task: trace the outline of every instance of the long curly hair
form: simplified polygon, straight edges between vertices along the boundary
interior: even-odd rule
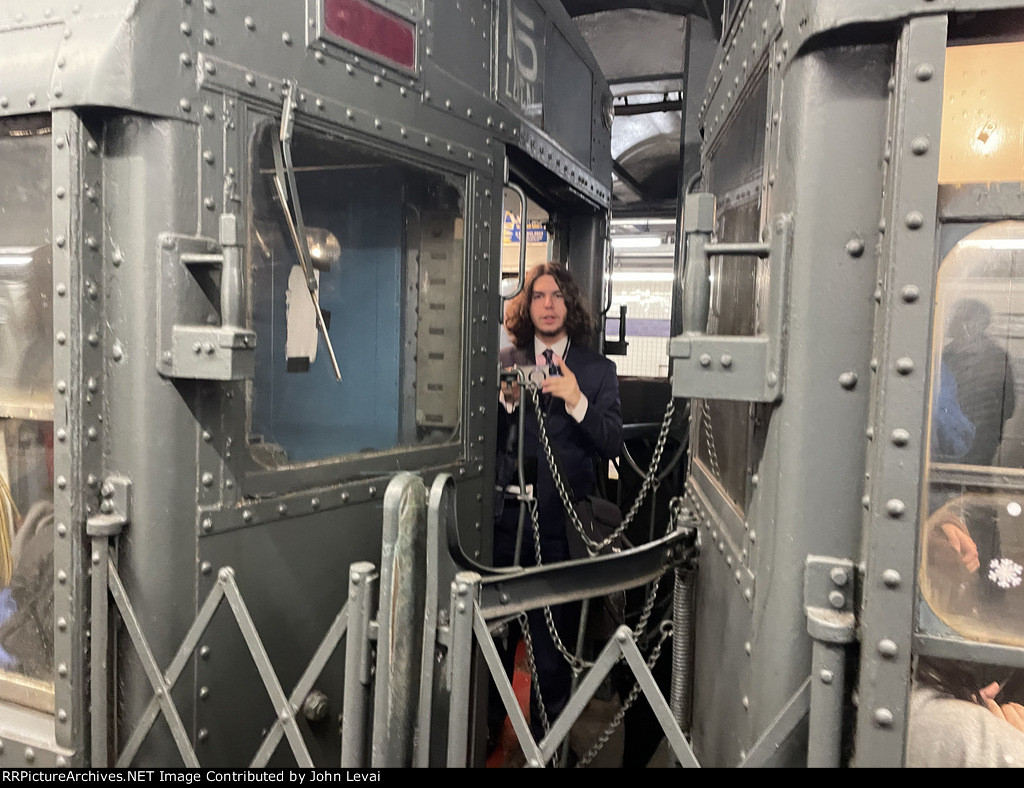
[[[585,343],[595,331],[595,321],[587,306],[582,299],[578,287],[569,271],[556,262],[550,261],[537,265],[528,272],[522,291],[507,303],[505,308],[504,323],[505,329],[516,346],[520,348],[532,347],[535,329],[530,313],[534,284],[539,277],[546,275],[554,277],[563,296],[567,311],[565,326],[566,332],[571,341],[575,343]]]

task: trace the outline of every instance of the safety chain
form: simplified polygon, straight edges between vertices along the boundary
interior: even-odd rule
[[[546,736],[550,730],[550,723],[542,696],[539,678],[536,668],[532,639],[526,613],[521,611],[518,618],[527,652],[527,660],[531,678],[531,684],[536,697],[539,716]],[[545,607],[550,630],[554,631],[553,624],[550,619],[550,607]],[[557,642],[560,649],[564,648],[559,639]],[[557,638],[557,633],[553,636]],[[563,651],[563,656],[567,652]]]
[[[548,436],[539,397],[539,387],[527,384],[537,416],[540,441],[557,490],[572,523],[593,556],[609,545],[629,527],[652,486],[656,493],[658,486],[658,468],[670,428],[675,407],[674,400],[669,401],[652,457],[651,465],[634,502],[618,528],[601,542],[594,541],[585,533],[566,485],[560,474]],[[521,612],[518,618],[526,648],[532,688],[537,700],[539,718],[546,735],[550,730],[550,723],[541,693],[534,656],[533,644],[526,614]],[[576,676],[592,667],[594,663],[580,658],[565,646],[555,626],[550,606],[544,605],[543,610],[546,625],[553,643]],[[638,640],[643,636],[654,606],[661,578],[653,583],[645,601],[643,611],[633,631],[634,640]],[[542,565],[539,521],[536,499],[528,496],[525,500],[530,514],[535,552],[536,566]],[[602,748],[614,730],[622,722],[619,715],[588,755],[588,761]],[[664,633],[654,653],[655,662],[665,637]],[[639,689],[638,684],[627,704],[634,702]],[[629,708],[625,705],[621,714]]]
[[[558,493],[574,527],[578,532],[592,554],[598,554],[622,534],[630,526],[658,473],[658,468],[667,438],[675,408],[674,399],[669,401],[652,457],[651,466],[646,474],[640,490],[621,524],[607,537],[599,542],[594,541],[585,533],[567,486],[561,477],[547,433],[545,421],[540,403],[539,388],[535,385],[528,386],[537,416],[539,437]]]
[[[618,727],[622,722],[626,714],[637,699],[641,691],[640,682],[636,681],[620,708],[606,728],[587,752],[583,755],[575,765],[575,768],[583,768],[587,766],[604,746]],[[652,672],[664,645],[668,638],[672,636],[672,622],[667,620],[660,624],[661,637],[651,652],[647,660],[647,666]]]
[[[708,400],[702,400],[702,421],[712,470],[715,476],[720,480],[722,479],[721,471],[719,465]]]
[[[545,605],[543,609],[545,621],[554,645],[566,660],[574,674],[578,675],[593,666],[593,662],[584,660],[569,650],[564,644],[554,624],[551,606]],[[652,584],[651,589],[647,596],[641,616],[633,630],[634,639],[637,640],[643,636],[648,621],[652,612],[660,582],[660,578]],[[530,512],[535,552],[535,561],[537,566],[542,565],[539,519],[537,513],[537,503],[535,498],[529,498],[526,503]]]

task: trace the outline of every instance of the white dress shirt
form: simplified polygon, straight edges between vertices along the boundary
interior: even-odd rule
[[[546,344],[543,340],[535,335],[534,344],[535,362],[539,367],[547,363],[543,355],[544,350],[551,349],[554,355],[564,360],[565,355],[569,347],[569,338],[565,337],[551,345]],[[585,416],[588,408],[588,400],[581,390],[579,401],[574,408],[564,402],[566,411],[577,423],[581,422]],[[502,393],[501,400],[508,413],[513,412],[515,406],[506,402]]]

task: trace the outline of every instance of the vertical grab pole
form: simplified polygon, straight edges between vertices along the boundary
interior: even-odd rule
[[[372,767],[408,767],[412,765],[412,744],[416,734],[423,624],[423,603],[426,581],[426,491],[421,477],[408,472],[402,472],[393,477],[385,490],[379,605],[377,615],[378,625],[371,763]]]
[[[520,225],[519,266],[518,285],[514,292],[502,296],[503,302],[512,299],[522,291],[525,283],[526,267],[526,227],[527,199],[524,190],[517,185],[508,182],[507,173],[505,186],[517,194],[521,202]]]
[[[366,748],[368,727],[367,713],[371,679],[371,654],[369,633],[374,591],[377,579],[376,568],[371,562],[358,562],[351,565],[349,576],[349,621],[347,625],[342,731],[341,768],[365,768],[368,764]]]
[[[845,682],[845,650],[844,645],[814,640],[812,650],[811,696],[809,718],[808,768],[839,768],[841,763],[843,697]]]
[[[111,476],[106,479],[101,488],[102,502],[100,512],[90,515],[86,521],[86,534],[91,541],[90,628],[90,732],[91,742],[90,751],[91,765],[95,768],[109,767],[109,710],[108,706],[109,688],[109,589],[112,540],[123,532],[131,518],[131,481],[125,477]]]
[[[91,767],[96,768],[109,768],[108,751],[109,730],[108,725],[108,641],[109,619],[108,570],[109,542],[107,536],[94,536],[92,540],[91,609],[90,631],[91,649],[90,680],[91,750]]]
[[[705,247],[710,241],[715,222],[716,202],[714,195],[705,193],[685,194],[684,225],[684,258],[682,280],[681,328],[684,334],[702,334],[706,333],[710,304],[710,261]]]
[[[808,633],[812,639],[812,669],[810,679],[809,732],[807,763],[810,768],[839,768],[842,760],[842,737],[845,696],[845,675],[846,645],[856,640],[856,620],[854,608],[856,573],[852,561],[830,557],[809,555],[805,562],[804,603]]]
[[[481,576],[474,572],[458,572],[451,586],[451,648],[448,662],[450,694],[447,764],[448,768],[463,768],[467,766],[468,752],[468,720],[470,716],[470,685],[473,657],[473,610],[480,593]]]

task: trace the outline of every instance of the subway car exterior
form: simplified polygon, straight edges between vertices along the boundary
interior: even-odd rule
[[[541,741],[534,741],[506,682],[503,696],[529,766],[566,762],[563,741],[614,665],[625,663],[635,684],[620,704],[646,703],[673,765],[887,766],[980,763],[972,737],[992,723],[979,690],[992,681],[1009,703],[1024,665],[1021,613],[1022,326],[1014,283],[1024,244],[1024,109],[1012,89],[1024,63],[1022,7],[997,0],[773,0],[724,3],[721,44],[703,96],[689,98],[704,131],[699,178],[680,200],[677,266],[679,332],[670,340],[672,406],[689,416],[684,482],[662,494],[660,527],[618,554],[504,573],[489,567],[502,287],[502,229],[507,213],[543,208],[551,258],[567,263],[596,313],[607,305],[610,91],[561,4],[544,0],[294,0],[257,6],[224,0],[56,2],[0,11],[0,277],[3,329],[0,542],[0,766],[460,766],[481,764],[486,673],[498,674],[491,637],[526,608],[641,589],[639,610],[579,667],[577,693]],[[1008,725],[987,757],[1011,763],[1016,753]],[[671,649],[670,680],[653,677]],[[667,410],[657,456],[674,421]]]
[[[223,0],[58,2],[34,7],[8,2],[0,9],[3,315],[3,669],[0,673],[0,766],[434,765],[448,761],[448,716],[457,721],[464,760],[471,696],[446,660],[453,576],[489,561],[501,304],[501,234],[505,208],[525,215],[528,201],[547,210],[551,256],[573,268],[593,309],[601,306],[610,188],[610,92],[581,37],[558,2],[294,0],[256,4]],[[449,707],[454,684],[463,707]]]
[[[723,39],[699,109],[703,134],[700,181],[685,198],[681,332],[671,340],[673,392],[691,401],[690,463],[684,499],[699,523],[702,544],[696,583],[691,744],[701,763],[720,766],[762,763],[767,746],[773,763],[810,766],[1020,765],[1019,732],[987,711],[980,689],[997,682],[1000,704],[1020,701],[1015,673],[1024,663],[1020,603],[1020,316],[1016,269],[1021,253],[1022,112],[1012,87],[1020,73],[1021,8],[1000,2],[774,2],[727,3]]]

